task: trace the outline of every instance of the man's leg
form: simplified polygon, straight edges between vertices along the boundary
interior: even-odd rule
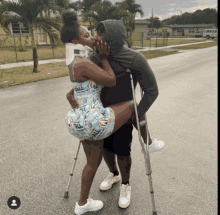
[[[119,156],[118,154],[117,159],[118,163],[121,174],[122,180],[122,184],[129,184],[130,173],[132,161],[131,156]]]
[[[103,156],[106,163],[109,169],[109,171],[115,175],[118,175],[119,174],[116,164],[115,157],[115,153],[111,152],[107,151],[109,150],[104,149],[103,152]]]

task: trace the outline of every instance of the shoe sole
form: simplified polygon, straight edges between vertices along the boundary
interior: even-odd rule
[[[118,202],[119,207],[124,209],[128,207],[129,207],[130,203],[126,206],[121,206]]]
[[[165,147],[164,146],[159,149],[154,150],[150,151],[149,149],[149,153],[153,153],[161,150]]]
[[[105,206],[103,204],[102,207],[91,210],[81,213],[77,213],[75,212],[74,211],[75,215],[81,215],[88,212],[94,212],[100,210]]]

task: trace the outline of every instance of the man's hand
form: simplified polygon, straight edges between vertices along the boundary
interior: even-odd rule
[[[67,93],[66,97],[70,104],[73,109],[79,108],[79,105],[77,101],[75,100],[74,95],[74,89],[73,89],[68,93]]]
[[[141,135],[145,144],[147,141],[147,134],[146,125],[144,125],[140,127],[140,128]],[[131,123],[133,124],[136,129],[138,130],[137,124],[138,123],[134,122],[132,123],[132,122],[132,116],[126,124],[130,124]],[[145,116],[139,118],[139,123],[142,121],[146,120],[145,117]]]
[[[106,40],[104,39],[102,40],[101,40],[96,44],[96,48],[97,48],[100,59],[106,59],[108,60],[110,53],[110,48],[111,47],[107,46]]]

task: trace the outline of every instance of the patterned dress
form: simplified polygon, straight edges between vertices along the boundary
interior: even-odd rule
[[[88,80],[83,82],[73,82],[74,93],[74,97],[79,104],[79,108],[70,110],[67,115],[66,118],[67,127],[70,133],[81,140],[91,140],[89,141],[100,140],[106,138],[112,134],[114,128],[115,118],[115,113],[110,107],[104,108],[100,98],[101,91],[103,86],[91,80]],[[83,57],[88,58],[90,53],[83,52],[84,50],[74,50],[75,55],[80,55],[80,51],[82,52],[84,53]],[[73,61],[69,67],[72,71],[74,75],[74,63]]]

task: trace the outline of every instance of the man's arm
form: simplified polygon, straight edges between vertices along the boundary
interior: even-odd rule
[[[138,106],[138,112],[139,118],[143,117],[144,115],[149,109],[158,96],[159,92],[158,93],[158,88],[155,76],[146,59],[141,53],[138,53],[135,58],[132,65],[131,70],[132,72],[138,80],[139,83],[144,93],[144,94]],[[136,122],[135,112],[132,116],[132,122]]]

